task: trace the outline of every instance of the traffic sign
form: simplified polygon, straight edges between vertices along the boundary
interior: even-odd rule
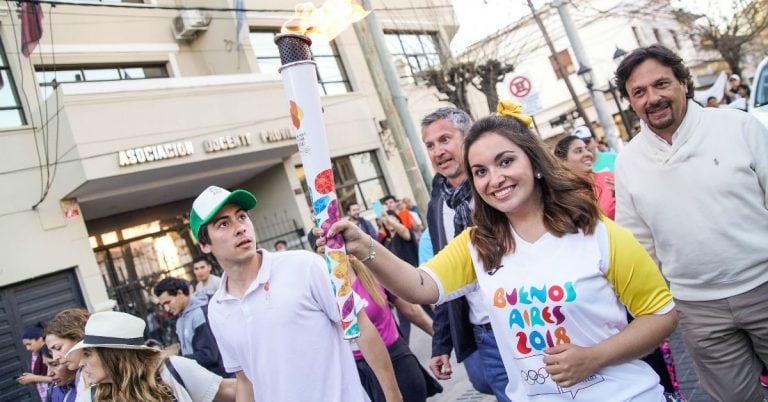
[[[509,84],[509,90],[512,95],[519,98],[523,98],[529,95],[532,89],[532,86],[530,80],[524,76],[517,76],[512,78]]]

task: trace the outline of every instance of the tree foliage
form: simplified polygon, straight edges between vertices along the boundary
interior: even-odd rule
[[[423,77],[427,80],[427,85],[435,87],[444,97],[438,97],[439,100],[451,103],[456,107],[470,114],[472,114],[467,94],[467,88],[470,83],[475,77],[474,68],[474,63],[468,62],[456,63],[446,68],[436,68],[428,70],[422,72]]]
[[[699,39],[699,45],[703,48],[716,50],[727,64],[732,72],[741,75],[744,56],[754,42],[760,41],[768,28],[768,0],[731,0],[731,6],[732,14],[723,16],[715,9],[705,13],[692,13],[680,10],[676,13],[679,21],[688,28],[690,32]]]
[[[490,112],[495,112],[499,101],[498,94],[496,88],[498,83],[502,82],[506,74],[515,70],[512,64],[503,64],[499,61],[494,59],[489,59],[486,62],[475,67],[475,72],[477,79],[472,81],[473,86],[485,95]]]
[[[436,88],[443,97],[439,97],[440,101],[448,101],[458,108],[472,114],[467,94],[467,89],[470,84],[485,95],[490,112],[495,112],[499,99],[496,89],[497,83],[502,82],[506,74],[513,71],[513,66],[509,64],[504,64],[495,59],[490,59],[477,65],[473,62],[457,62],[446,68],[439,68],[428,70],[422,73],[428,85]]]

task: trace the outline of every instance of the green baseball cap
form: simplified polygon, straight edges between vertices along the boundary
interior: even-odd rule
[[[190,213],[190,227],[195,238],[198,239],[199,232],[200,228],[209,223],[220,210],[224,206],[228,204],[238,204],[246,210],[251,210],[257,204],[257,200],[253,194],[245,190],[239,189],[232,192],[217,186],[210,186],[201,193],[194,201]]]

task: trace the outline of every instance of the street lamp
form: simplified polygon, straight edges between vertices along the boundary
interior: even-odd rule
[[[620,63],[628,53],[624,50],[616,46],[616,49],[613,55],[613,59],[616,65],[620,64]]]
[[[623,125],[630,140],[633,138],[631,128],[623,111],[621,104],[617,95],[617,89],[614,85],[612,80],[609,78],[608,86],[613,98],[620,116]],[[581,66],[577,73],[577,74],[584,82],[589,91],[600,91],[594,89],[594,74],[592,68]],[[623,58],[627,53],[619,48],[617,46],[617,50],[614,54],[614,61],[623,59]]]
[[[621,103],[617,94],[618,91],[613,82],[613,79],[609,79],[609,89],[619,112],[622,123],[626,131],[628,136],[628,140],[631,140],[633,137],[633,133],[630,125],[622,107]],[[617,66],[621,63],[628,53],[628,52],[616,46],[616,49],[612,57],[614,62]]]
[[[591,91],[594,85],[594,77],[592,69],[583,65],[582,65],[577,72],[577,74],[584,82],[587,88]]]

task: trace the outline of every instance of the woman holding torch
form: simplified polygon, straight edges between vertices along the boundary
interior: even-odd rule
[[[386,288],[408,301],[421,304],[441,303],[479,288],[491,310],[491,321],[510,381],[506,393],[514,401],[604,400],[608,394],[614,400],[663,401],[663,390],[655,373],[638,358],[651,351],[675,328],[676,314],[671,296],[656,265],[629,232],[600,216],[591,184],[563,168],[528,129],[530,118],[516,111],[502,110],[503,114],[514,117],[490,116],[475,122],[466,139],[464,162],[474,198],[473,227],[467,229],[416,271],[348,222],[337,222],[329,229],[328,236],[343,234],[348,251],[366,264]],[[625,305],[637,319],[627,324]]]

